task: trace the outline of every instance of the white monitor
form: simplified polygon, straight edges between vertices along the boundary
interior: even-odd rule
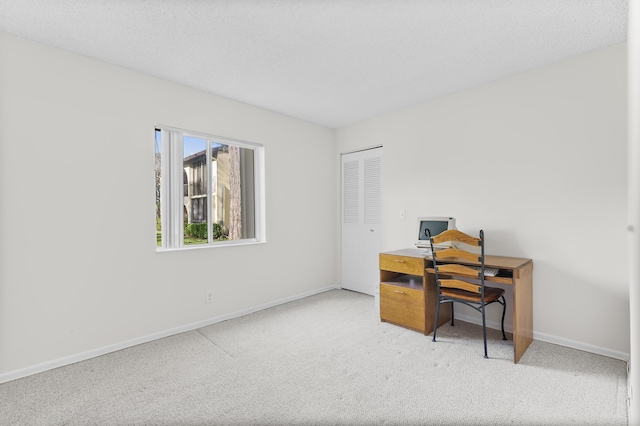
[[[455,218],[451,217],[418,217],[418,240],[415,245],[419,248],[431,248],[429,240],[426,235],[425,230],[428,228],[433,236],[437,235],[446,230],[456,229],[455,224]]]

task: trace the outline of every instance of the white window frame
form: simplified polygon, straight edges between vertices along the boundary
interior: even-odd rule
[[[262,243],[266,242],[265,179],[265,169],[264,146],[261,144],[197,132],[164,125],[156,125],[155,129],[161,131],[161,188],[160,192],[161,212],[161,246],[156,246],[156,251],[159,252]],[[255,238],[234,240],[212,241],[213,226],[211,222],[212,208],[207,205],[208,243],[184,245],[183,193],[184,189],[183,182],[184,162],[183,139],[186,135],[205,140],[206,144],[207,178],[207,197],[209,204],[213,193],[211,186],[212,173],[211,148],[212,143],[218,143],[250,149],[254,152],[254,202]]]

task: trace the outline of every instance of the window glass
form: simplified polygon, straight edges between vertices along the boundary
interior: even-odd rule
[[[215,197],[212,201],[212,205],[214,229],[214,239],[238,240],[255,238],[254,191],[254,161],[253,150],[236,146],[219,143],[213,143],[211,150],[211,155],[215,168],[215,180],[212,179],[212,185],[216,188]]]
[[[162,232],[161,209],[161,135],[160,130],[155,130],[155,183],[156,223],[156,245],[162,248]]]
[[[208,244],[207,196],[208,167],[207,166],[207,141],[203,139],[187,136],[183,136],[183,182],[185,175],[187,183],[186,188],[187,194],[183,196],[183,204],[186,215],[183,228],[184,232],[183,239],[185,245],[194,244]],[[183,194],[185,185],[183,184]]]

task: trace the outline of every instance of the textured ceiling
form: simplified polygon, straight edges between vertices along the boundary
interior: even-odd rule
[[[107,62],[333,128],[339,128],[377,115],[482,84],[549,63],[626,40],[628,0],[208,0],[0,0],[0,30]]]

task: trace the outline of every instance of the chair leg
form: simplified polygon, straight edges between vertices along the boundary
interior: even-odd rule
[[[440,305],[440,301],[438,300],[436,307],[435,319],[434,324],[434,329],[432,339],[433,342],[436,342],[436,335],[438,324],[439,311]]]
[[[504,327],[504,322],[506,310],[506,301],[503,295],[502,298],[503,304],[502,302],[503,308],[502,319],[501,323],[502,329],[503,340],[507,340]]]
[[[452,302],[450,303],[451,307],[451,326],[454,326],[454,302]]]
[[[483,337],[484,343],[484,358],[488,358],[487,351],[487,346],[486,327],[485,312],[485,308],[484,304],[481,308],[482,318]]]

